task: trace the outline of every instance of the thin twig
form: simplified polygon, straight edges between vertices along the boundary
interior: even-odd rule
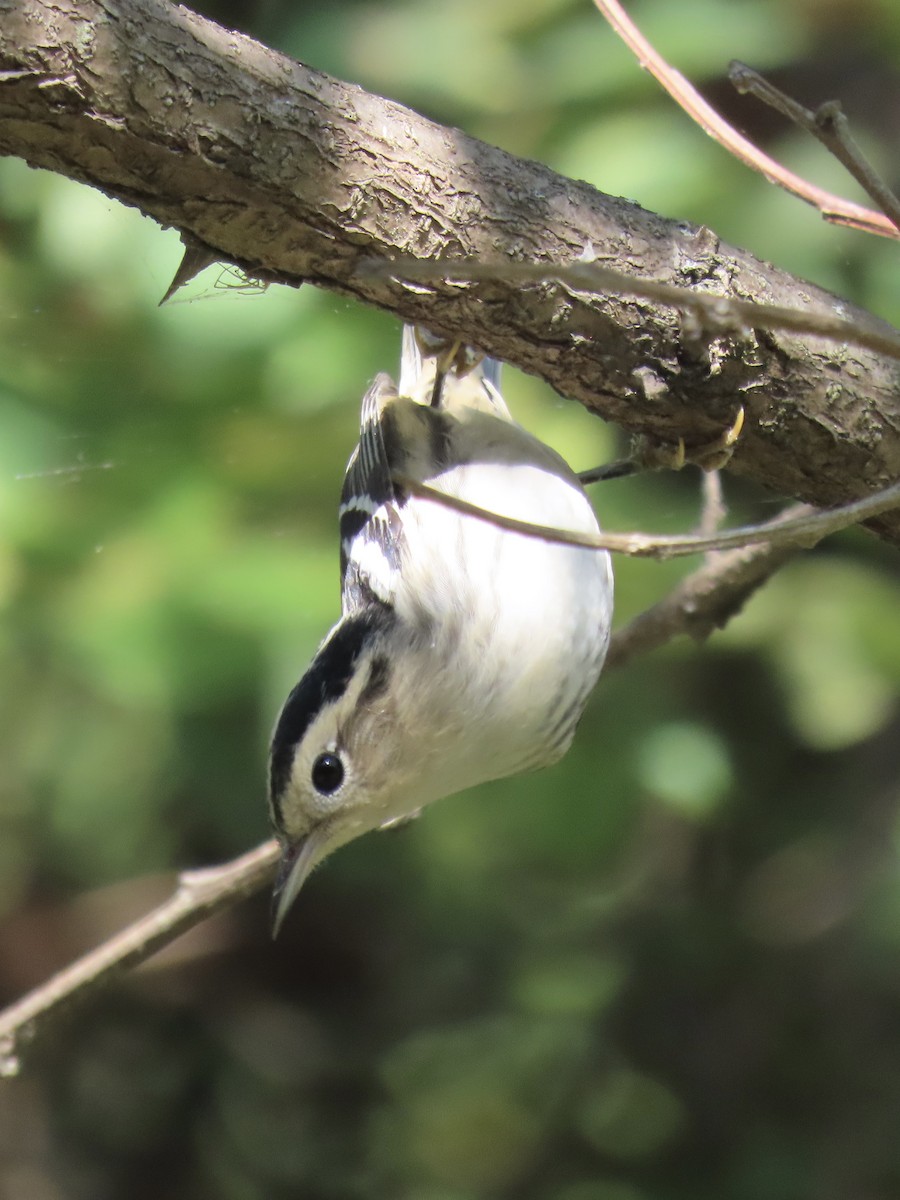
[[[726,508],[724,502],[720,472],[716,470],[703,472],[701,477],[702,509],[700,521],[696,532],[701,536],[708,537],[714,535],[721,526],[726,516]]]
[[[357,269],[364,274],[395,277],[402,281],[477,283],[501,279],[525,283],[560,283],[574,291],[590,294],[608,292],[648,299],[689,312],[709,336],[721,336],[743,332],[750,329],[772,329],[806,334],[867,348],[891,358],[900,359],[900,333],[886,322],[873,318],[865,324],[849,320],[838,313],[761,304],[628,275],[589,261],[580,261],[564,266],[544,263],[500,262],[448,259],[428,260],[404,257],[388,261],[377,259],[365,260]]]
[[[595,533],[565,530],[524,521],[489,511],[453,495],[446,493],[404,475],[396,475],[393,480],[398,486],[416,496],[457,512],[474,517],[503,529],[551,543],[620,553],[634,557],[647,557],[659,560],[738,548],[765,542],[777,547],[809,548],[831,534],[900,506],[900,482],[864,498],[829,510],[816,511],[790,519],[778,518],[763,524],[745,526],[710,536],[650,534],[639,531],[623,533],[607,532]]]
[[[739,92],[753,95],[817,138],[848,171],[900,233],[900,200],[867,159],[850,132],[847,119],[838,101],[829,101],[822,104],[813,112],[782,91],[747,65],[735,60],[729,66],[729,79]]]
[[[56,975],[0,1014],[0,1076],[18,1073],[20,1052],[44,1021],[59,1013],[77,999],[83,999],[129,968],[142,962],[198,923],[261,889],[273,875],[280,849],[275,841],[269,841],[223,866],[185,872],[179,875],[175,891],[170,898]]]
[[[649,71],[680,106],[700,127],[742,162],[782,188],[818,209],[824,218],[830,222],[893,238],[900,237],[900,233],[884,215],[830,193],[801,178],[767,155],[742,135],[713,109],[687,80],[669,64],[662,57],[640,32],[616,0],[594,0],[594,4],[609,24],[632,51],[643,68]]]

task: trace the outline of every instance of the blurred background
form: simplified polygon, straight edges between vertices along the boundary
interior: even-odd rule
[[[275,945],[263,896],[202,927],[41,1038],[19,1076],[0,1081],[0,1196],[14,1200],[203,1200],[507,1200],[895,1200],[900,1193],[899,569],[897,553],[857,531],[793,562],[708,646],[679,642],[602,680],[569,757],[554,769],[444,801],[408,828],[359,840],[316,872]],[[180,256],[179,238],[97,193],[7,159],[0,166],[0,998],[7,1003],[166,895],[175,869],[229,859],[267,836],[263,781],[267,739],[279,706],[339,609],[335,505],[364,387],[378,369],[396,369],[400,328],[389,317],[312,289],[259,291],[217,267],[158,309]],[[726,239],[900,321],[896,245],[837,228],[734,163],[664,98],[585,0],[210,3],[202,11],[307,62],[671,217],[705,223]],[[840,96],[867,151],[898,184],[900,9],[893,0],[642,0],[629,7],[653,41],[748,133],[802,174],[855,198],[855,188],[822,150],[722,82],[730,58],[747,60],[809,104]],[[517,417],[582,469],[620,453],[616,432],[510,368],[507,391]],[[612,529],[688,530],[698,518],[699,477],[692,471],[601,485],[596,507]],[[692,565],[618,561],[618,624],[654,602]],[[766,518],[779,499],[725,479],[733,520]]]

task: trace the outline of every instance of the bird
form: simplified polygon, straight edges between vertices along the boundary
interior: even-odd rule
[[[275,935],[312,869],[336,849],[368,831],[405,823],[434,801],[485,782],[551,765],[566,753],[607,654],[613,607],[613,573],[607,552],[540,539],[434,502],[416,484],[498,515],[568,531],[598,533],[598,519],[580,481],[562,457],[514,420],[500,392],[500,364],[472,347],[409,324],[403,330],[399,387],[385,372],[376,376],[362,399],[359,441],[347,466],[340,502],[341,614],[280,711],[271,741],[268,770],[270,819],[282,852],[273,901]]]

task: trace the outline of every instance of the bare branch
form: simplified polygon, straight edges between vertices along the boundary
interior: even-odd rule
[[[19,1069],[19,1057],[24,1047],[38,1032],[44,1021],[58,1015],[76,1001],[86,998],[129,968],[140,963],[200,922],[260,890],[273,875],[279,852],[276,842],[270,841],[223,866],[181,873],[171,898],[56,975],[0,1014],[0,1075],[15,1075]]]
[[[867,159],[851,134],[846,117],[837,101],[826,101],[814,112],[804,107],[748,66],[738,61],[733,61],[729,67],[729,78],[739,93],[748,93],[772,107],[815,137],[837,158],[874,202],[878,205],[900,234],[900,200]]]
[[[623,273],[780,307],[834,315],[866,327],[878,324],[822,290],[724,244],[708,229],[661,217],[434,123],[407,109],[319,73],[163,0],[0,0],[0,151],[91,184],[185,234],[190,243],[264,281],[315,282],[479,346],[494,356],[520,366],[634,435],[661,443],[701,446],[713,440],[743,404],[748,422],[729,467],[775,493],[827,508],[895,480],[900,453],[896,359],[854,343],[828,345],[786,332],[715,336],[711,344],[656,300],[549,285],[526,289],[502,272],[484,287],[426,288],[357,272],[359,261],[374,257],[569,264],[590,248],[596,260]],[[877,532],[900,542],[900,516],[880,517]]]
[[[719,470],[703,471],[701,479],[702,485],[702,506],[701,517],[697,530],[698,535],[708,537],[714,535],[724,522],[727,512],[724,500],[721,477]]]
[[[900,482],[870,496],[832,510],[813,512],[787,519],[782,515],[767,523],[743,527],[710,536],[649,534],[640,531],[624,533],[604,532],[598,534],[565,530],[523,521],[483,509],[454,495],[439,490],[406,476],[397,475],[394,480],[396,484],[412,494],[454,511],[477,518],[500,528],[551,543],[608,551],[634,557],[646,557],[661,560],[744,547],[764,543],[773,547],[790,549],[809,548],[831,534],[900,506]]]
[[[827,221],[887,237],[898,238],[900,234],[891,221],[882,214],[837,196],[806,181],[767,155],[742,135],[708,104],[692,85],[663,58],[640,32],[616,0],[594,0],[595,5],[610,25],[634,53],[641,66],[650,72],[686,113],[708,134],[746,165],[795,196],[818,209]]]

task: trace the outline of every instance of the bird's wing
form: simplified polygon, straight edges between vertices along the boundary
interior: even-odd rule
[[[342,605],[345,616],[376,601],[392,604],[399,566],[402,525],[396,506],[392,472],[396,465],[390,461],[386,444],[383,421],[385,408],[397,395],[394,383],[387,374],[378,374],[363,398],[360,425],[360,440],[348,463],[341,495],[339,514],[341,554]]]
[[[407,325],[403,333],[399,403],[397,387],[385,373],[377,376],[363,398],[360,425],[360,439],[347,467],[340,503],[342,605],[345,616],[376,602],[393,605],[397,592],[403,544],[403,494],[395,489],[394,477],[408,473],[426,479],[434,468],[448,466],[442,457],[448,443],[448,424],[470,411],[486,412],[508,421],[512,420],[498,389],[500,364],[468,346],[439,339],[419,327]]]

